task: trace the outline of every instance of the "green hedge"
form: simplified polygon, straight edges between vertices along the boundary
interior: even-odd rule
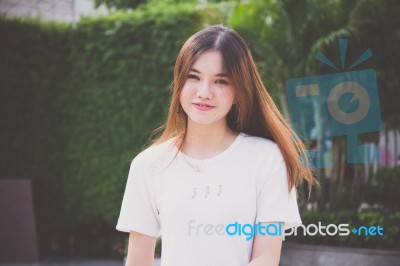
[[[72,90],[73,99],[69,108],[73,126],[71,130],[70,145],[67,151],[73,161],[68,180],[72,183],[66,187],[66,194],[72,196],[66,199],[68,218],[70,223],[91,225],[100,219],[115,227],[126,181],[127,174],[131,160],[142,148],[153,129],[157,127],[165,116],[169,99],[169,88],[172,81],[173,66],[181,45],[186,38],[201,27],[202,19],[201,13],[185,5],[167,8],[140,10],[130,13],[117,13],[107,17],[83,20],[75,29],[73,37],[73,82]],[[93,240],[98,237],[94,233]]]
[[[64,203],[65,199],[63,187],[66,175],[65,170],[69,166],[68,158],[65,152],[68,146],[68,134],[67,130],[68,118],[66,112],[69,102],[69,95],[71,67],[70,57],[71,51],[70,38],[71,30],[69,26],[61,24],[47,24],[36,21],[22,21],[0,18],[0,33],[2,41],[0,43],[0,146],[0,178],[24,178],[31,179],[35,190],[35,204],[40,240],[46,239],[63,224],[65,209]],[[47,245],[40,241],[40,246]]]
[[[206,25],[218,22],[220,11],[214,6],[205,6],[200,9],[187,4],[171,5],[161,3],[144,6],[132,12],[117,12],[107,16],[95,18],[86,18],[73,27],[67,25],[0,18],[0,34],[2,38],[0,45],[0,118],[1,127],[0,152],[0,178],[27,178],[33,181],[41,250],[43,255],[110,255],[115,252],[125,234],[118,234],[115,229],[130,162],[146,143],[151,131],[161,123],[165,116],[169,99],[169,90],[172,80],[174,62],[181,46],[186,38]]]

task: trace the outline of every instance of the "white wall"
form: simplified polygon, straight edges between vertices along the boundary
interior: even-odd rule
[[[101,6],[97,9],[94,8],[94,0],[0,0],[0,14],[12,17],[39,17],[45,21],[61,21],[71,23],[78,21],[83,16],[93,16],[106,14],[110,11],[105,6]]]

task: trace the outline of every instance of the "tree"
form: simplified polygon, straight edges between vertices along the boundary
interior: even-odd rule
[[[100,6],[102,4],[106,5],[108,8],[125,9],[134,9],[138,7],[138,6],[142,4],[149,3],[151,4],[152,1],[156,2],[158,0],[94,0],[96,8]],[[169,2],[173,4],[176,3],[181,3],[186,2],[195,3],[199,1],[195,0],[163,0],[163,2]]]
[[[147,2],[147,0],[94,0],[95,2],[95,6],[96,8],[103,4],[107,6],[108,8],[112,8],[113,7],[119,9],[129,9],[129,8],[133,9],[139,6],[139,5]]]
[[[337,44],[339,38],[351,39],[348,53],[357,58],[368,47],[376,54],[369,62],[363,63],[363,67],[370,67],[376,69],[378,76],[378,84],[385,90],[380,90],[381,109],[384,122],[392,127],[399,127],[399,106],[396,102],[400,95],[398,90],[399,80],[395,73],[399,73],[399,54],[396,47],[399,41],[400,20],[398,15],[400,5],[394,0],[387,1],[379,0],[358,0],[352,1],[338,0],[328,1],[306,0],[284,0],[280,1],[266,0],[253,0],[237,5],[231,19],[231,26],[241,33],[248,40],[263,75],[273,77],[272,87],[276,87],[279,93],[280,105],[284,114],[289,118],[287,103],[285,81],[290,78],[330,73],[330,69],[314,59],[318,51],[323,52],[328,58],[339,60],[339,50]],[[341,208],[343,199],[352,199],[355,206],[362,196],[358,193],[354,193],[360,183],[360,175],[363,165],[346,164],[346,143],[344,138],[333,138],[334,166],[329,183],[331,196],[329,202],[332,208]],[[320,174],[320,180],[324,184],[324,175]],[[372,138],[376,141],[378,137],[376,133]]]

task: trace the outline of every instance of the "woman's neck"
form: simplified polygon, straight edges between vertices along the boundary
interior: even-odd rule
[[[238,134],[232,131],[227,125],[223,127],[211,127],[196,125],[191,125],[189,124],[184,142],[181,149],[185,154],[193,158],[200,159],[205,159],[210,158],[217,155],[225,150],[233,143],[236,138]]]

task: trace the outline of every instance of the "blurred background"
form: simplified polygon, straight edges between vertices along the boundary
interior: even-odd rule
[[[299,187],[299,201],[303,223],[350,224],[350,230],[354,226],[380,226],[384,228],[384,236],[305,236],[289,237],[284,244],[293,247],[331,247],[362,248],[365,254],[383,250],[399,259],[400,219],[400,103],[400,3],[395,0],[250,0],[246,1],[112,0],[0,0],[0,261],[39,261],[47,259],[92,258],[122,259],[126,255],[127,235],[115,230],[130,163],[148,142],[151,132],[166,118],[175,59],[184,41],[195,32],[209,25],[221,23],[236,30],[249,44],[268,90],[286,117],[290,119],[286,85],[288,79],[349,71],[348,67],[333,69],[315,59],[317,52],[321,52],[337,66],[342,65],[337,39],[348,39],[347,60],[352,63],[369,48],[374,55],[351,70],[376,70],[382,128],[373,132],[359,132],[359,143],[366,143],[380,151],[379,159],[370,163],[346,163],[346,136],[334,136],[330,141],[332,165],[316,172],[322,187],[314,190],[309,199],[306,185]],[[160,255],[162,242],[158,240],[156,256]],[[319,144],[306,142],[311,149]]]

